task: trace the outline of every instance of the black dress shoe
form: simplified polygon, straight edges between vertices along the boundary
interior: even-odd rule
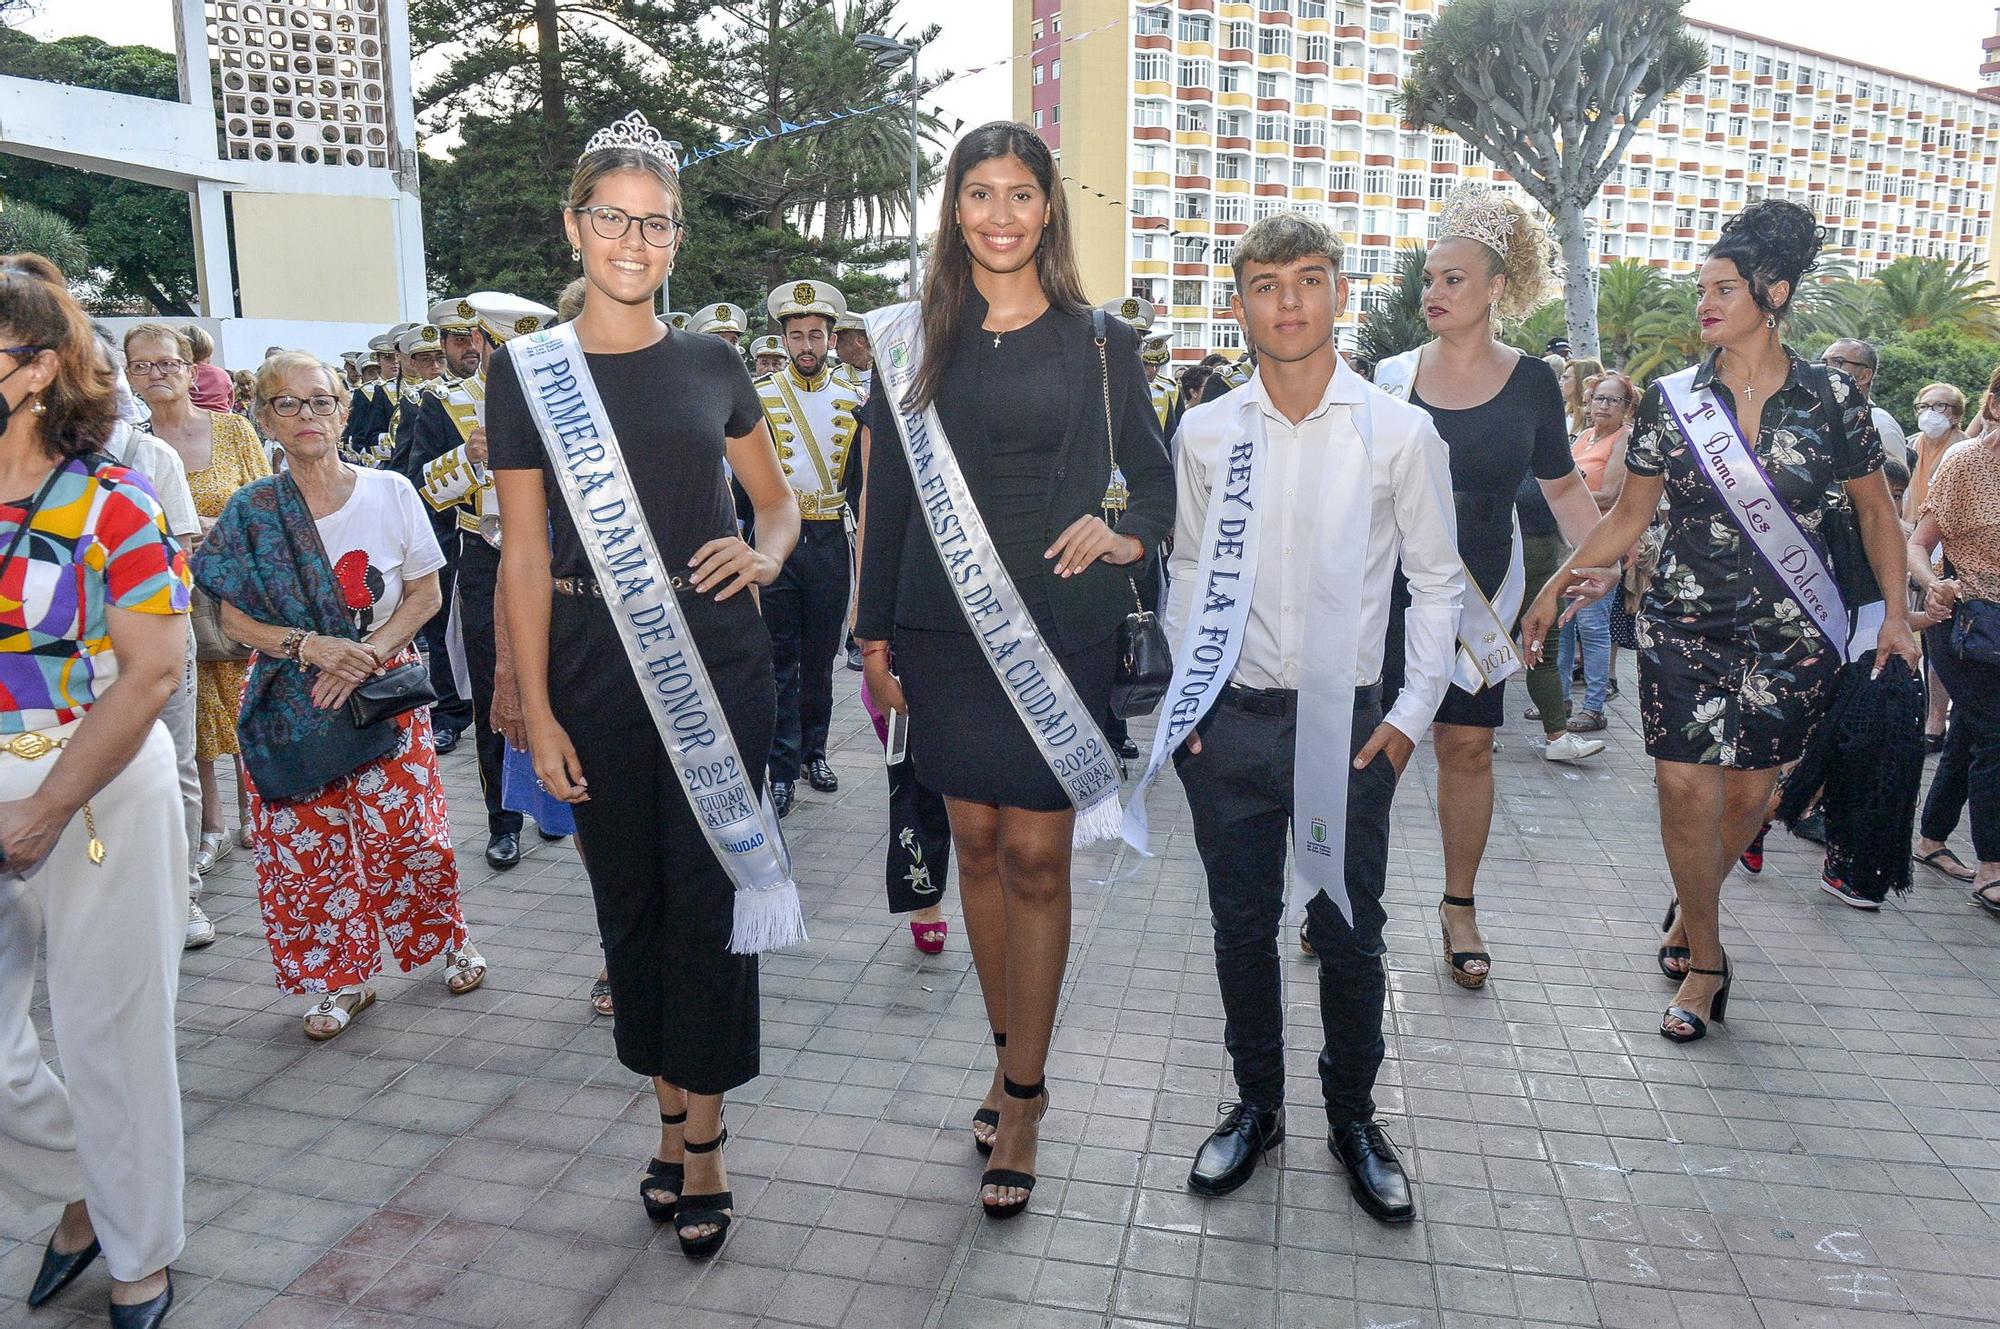
[[[440,725],[434,731],[434,746],[436,754],[440,756],[448,754],[454,750],[460,741],[460,733],[457,729]]]
[[[75,1252],[64,1254],[55,1251],[52,1239],[43,1257],[39,1271],[27,1299],[28,1306],[32,1308],[40,1306],[65,1288],[97,1258],[101,1251],[98,1241],[94,1239],[85,1247]]]
[[[812,760],[807,764],[806,771],[808,782],[814,790],[825,793],[836,792],[840,786],[837,776],[823,756]]]
[[[794,799],[794,784],[788,781],[773,781],[770,785],[769,790],[772,806],[777,816],[781,819],[787,816],[793,805]]]
[[[162,1294],[148,1302],[130,1306],[113,1303],[109,1307],[111,1329],[156,1329],[166,1318],[174,1303],[174,1291],[171,1273],[167,1273],[167,1287]]]
[[[1135,741],[1128,736],[1117,745],[1117,757],[1123,761],[1135,761],[1142,755],[1141,750]]]
[[[1231,1106],[1221,1125],[1209,1137],[1198,1152],[1186,1185],[1195,1193],[1208,1196],[1223,1196],[1239,1188],[1251,1178],[1263,1153],[1283,1140],[1283,1121],[1281,1108],[1260,1108],[1240,1102]]]
[[[1414,1218],[1414,1205],[1407,1176],[1391,1142],[1378,1122],[1363,1120],[1336,1125],[1329,1136],[1329,1147],[1348,1172],[1351,1194],[1367,1213],[1385,1223],[1406,1223]]]
[[[517,866],[521,860],[521,853],[518,833],[508,832],[491,836],[485,854],[487,862],[495,869],[504,870]]]
[[[537,830],[539,838],[546,843],[558,843],[568,838],[567,834],[554,833],[538,826]]]

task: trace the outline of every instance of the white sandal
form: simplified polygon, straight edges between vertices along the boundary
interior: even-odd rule
[[[375,1003],[376,995],[372,988],[363,985],[329,992],[305,1013],[305,1036],[312,1041],[327,1041],[339,1036],[359,1014]],[[334,1023],[330,1030],[315,1029],[311,1022],[315,1019],[327,1019]],[[341,1004],[351,999],[351,1004]]]
[[[487,961],[469,944],[455,951],[449,950],[445,953],[445,983],[452,996],[463,995],[476,989],[482,984],[488,969]],[[472,976],[469,981],[458,982],[467,974]]]
[[[194,863],[198,874],[207,875],[221,859],[227,856],[232,847],[231,837],[227,831],[202,832]]]

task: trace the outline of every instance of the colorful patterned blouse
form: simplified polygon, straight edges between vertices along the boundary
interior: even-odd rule
[[[0,570],[0,734],[51,728],[79,718],[96,700],[98,678],[116,679],[116,661],[100,666],[96,660],[111,651],[106,611],[108,606],[154,614],[185,613],[190,605],[186,555],[167,533],[160,504],[140,472],[107,462],[92,473],[80,459],[65,462],[13,557]],[[0,502],[0,552],[11,545],[33,497]]]

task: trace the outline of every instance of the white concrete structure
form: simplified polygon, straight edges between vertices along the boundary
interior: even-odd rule
[[[183,191],[189,196],[198,270],[200,313],[219,322],[222,363],[243,364],[269,344],[312,345],[305,328],[278,336],[283,323],[383,325],[421,316],[427,304],[406,0],[174,0],[181,95],[177,104],[0,76],[0,147],[11,153]]]

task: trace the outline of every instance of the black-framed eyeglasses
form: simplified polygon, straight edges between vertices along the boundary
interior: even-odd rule
[[[157,373],[166,376],[171,376],[188,368],[188,362],[177,358],[166,358],[158,360],[133,360],[128,362],[127,369],[133,375],[144,377]]]
[[[316,416],[330,416],[338,410],[341,404],[340,399],[331,395],[320,394],[305,398],[283,395],[271,398],[269,406],[276,415],[288,418],[299,415],[302,408]]]
[[[1623,393],[1613,395],[1594,394],[1589,400],[1594,404],[1626,405],[1627,399]]]
[[[572,210],[587,217],[593,230],[599,237],[609,241],[623,240],[635,222],[639,224],[643,241],[655,248],[669,248],[685,225],[681,219],[663,214],[636,216],[614,206],[598,205]]]
[[[1849,373],[1856,369],[1869,367],[1863,362],[1842,357],[1822,355],[1821,362],[1825,366]]]

